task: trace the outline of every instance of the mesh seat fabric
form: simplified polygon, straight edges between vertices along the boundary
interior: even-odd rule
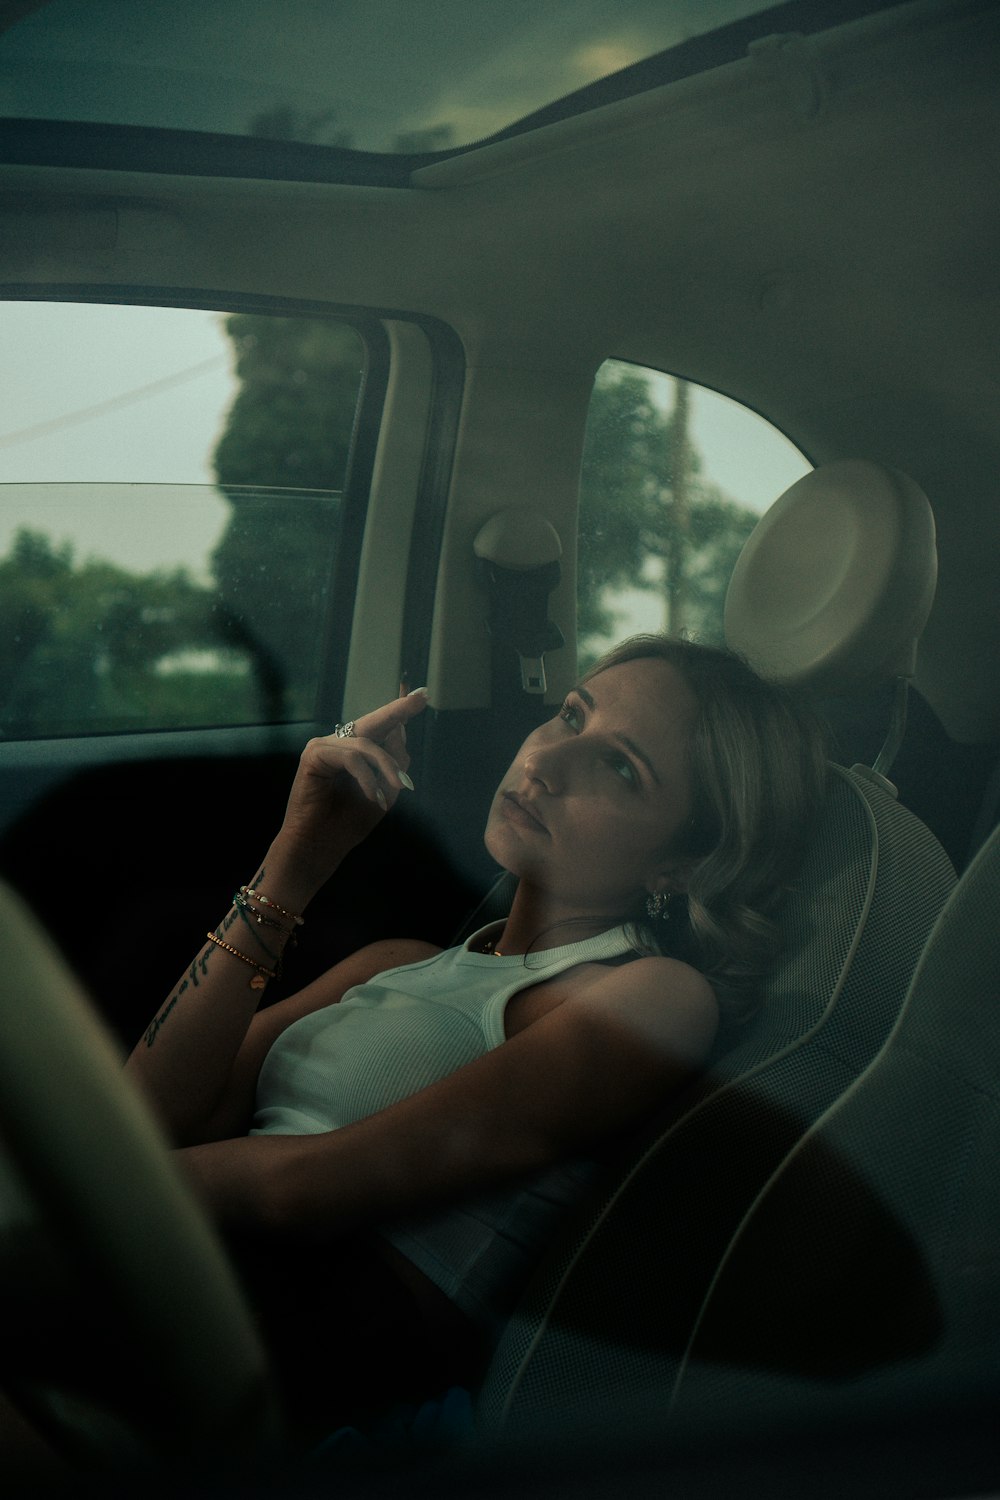
[[[1000,1200],[997,1189],[1000,1150],[1000,829],[975,858],[936,924],[897,1025],[871,1065],[815,1126],[768,1183],[733,1239],[700,1317],[676,1395],[672,1423],[678,1439],[772,1428],[850,1429],[868,1418],[934,1421],[943,1411],[995,1410],[1000,1388]]]

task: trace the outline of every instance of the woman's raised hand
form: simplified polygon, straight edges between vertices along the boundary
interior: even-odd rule
[[[317,888],[333,873],[344,856],[367,836],[396,801],[402,789],[413,789],[407,773],[406,724],[425,709],[427,701],[424,690],[417,690],[353,721],[353,733],[348,736],[333,734],[309,740],[302,753],[278,839],[286,856],[295,862],[300,877]]]

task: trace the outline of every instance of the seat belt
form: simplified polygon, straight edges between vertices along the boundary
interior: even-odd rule
[[[547,688],[545,655],[565,645],[563,634],[549,616],[549,597],[561,578],[561,544],[558,534],[547,520],[524,508],[512,508],[491,516],[475,537],[474,548],[480,577],[488,596],[487,622],[491,639],[491,692],[493,708],[521,708],[544,699]]]

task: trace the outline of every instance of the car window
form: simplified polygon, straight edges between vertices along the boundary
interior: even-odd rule
[[[0,303],[0,344],[5,350],[5,415],[0,425],[0,734],[7,739],[308,719],[313,715],[342,518],[342,498],[367,351],[354,327],[326,318],[180,308],[38,302]]]
[[[618,0],[614,7],[559,0],[535,8],[516,0],[470,5],[464,0],[435,0],[434,5],[414,5],[411,0],[341,0],[335,5],[317,5],[314,0],[282,0],[281,44],[273,39],[274,5],[264,0],[144,0],[140,25],[132,0],[102,0],[98,5],[71,0],[48,0],[44,6],[19,5],[0,33],[0,101],[10,117],[153,126],[404,153],[441,150],[480,140],[536,109],[661,51],[771,8],[767,0],[725,0],[679,9],[656,0]]]
[[[663,630],[721,644],[726,587],[742,546],[762,512],[788,487],[812,467],[797,448],[766,420],[736,402],[706,388],[647,368],[609,359],[597,373],[589,412],[581,477],[578,552],[578,651],[581,670],[628,633]]]

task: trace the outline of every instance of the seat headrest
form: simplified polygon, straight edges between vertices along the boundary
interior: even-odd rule
[[[725,605],[726,642],[764,676],[790,684],[808,684],[823,692],[840,693],[914,673],[917,643],[933,602],[937,573],[934,518],[928,500],[918,485],[904,474],[865,460],[844,460],[819,467],[792,486],[764,514],[744,546],[731,579]]]

